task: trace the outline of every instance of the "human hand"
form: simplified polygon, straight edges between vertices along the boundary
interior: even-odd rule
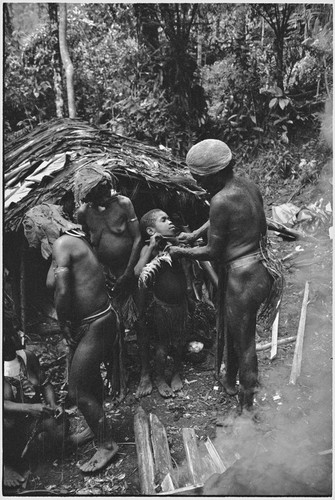
[[[181,249],[180,247],[171,245],[171,246],[168,247],[167,250],[169,253],[172,259],[174,259],[179,258],[182,254]]]
[[[113,289],[113,293],[118,294],[125,292],[130,288],[133,276],[132,273],[126,272],[117,279]]]
[[[149,247],[152,248],[152,249],[157,247],[161,241],[162,241],[163,237],[160,233],[155,232],[150,238],[149,243]]]
[[[54,413],[54,409],[41,403],[34,403],[36,404],[31,404],[29,409],[29,413],[32,417],[39,418],[45,416],[52,416]]]
[[[63,337],[66,341],[71,339],[72,338],[71,331],[71,327],[69,322],[65,322],[60,324],[61,332]]]
[[[195,240],[196,239],[193,233],[191,233],[181,232],[177,238],[177,239],[180,243],[189,244],[193,243]]]

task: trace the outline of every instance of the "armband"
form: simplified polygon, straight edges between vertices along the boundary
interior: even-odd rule
[[[138,220],[138,218],[136,217],[133,218],[128,220],[128,222],[134,222]]]
[[[68,272],[70,271],[69,267],[61,266],[59,267],[54,267],[54,275],[57,276],[57,274],[61,272],[68,271]]]

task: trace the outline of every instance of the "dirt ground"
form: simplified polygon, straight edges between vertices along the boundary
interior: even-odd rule
[[[79,471],[76,464],[87,459],[93,454],[94,444],[90,443],[70,454],[51,458],[40,457],[26,485],[27,494],[37,490],[45,490],[57,495],[141,495],[133,424],[136,411],[140,404],[147,413],[154,412],[166,428],[173,463],[179,471],[181,484],[189,484],[185,469],[185,455],[182,439],[182,428],[189,427],[194,428],[200,445],[209,436],[222,455],[238,458],[255,457],[263,453],[271,453],[275,463],[292,460],[291,471],[300,480],[314,487],[323,494],[331,494],[331,454],[318,455],[332,448],[332,244],[327,227],[311,240],[286,241],[271,231],[270,236],[274,251],[280,259],[293,252],[294,256],[284,261],[286,282],[279,322],[279,339],[296,335],[306,280],[310,285],[309,299],[302,362],[302,371],[296,385],[288,385],[295,347],[294,342],[278,347],[277,357],[271,361],[269,350],[258,351],[260,387],[254,402],[256,417],[237,413],[237,398],[227,396],[218,385],[213,376],[214,353],[210,349],[203,361],[196,363],[186,359],[184,365],[184,388],[175,398],[163,399],[154,388],[152,394],[138,401],[134,396],[139,378],[138,350],[134,339],[126,343],[129,372],[129,391],[125,400],[118,404],[106,398],[105,409],[114,429],[114,438],[119,444],[119,452],[110,465],[99,474],[88,476]],[[31,345],[46,363],[60,356],[58,335],[51,335]],[[299,206],[326,196],[331,197],[331,186],[325,177],[325,185],[312,186],[293,200]],[[74,409],[70,416],[72,429],[82,428],[82,417]],[[271,332],[257,331],[257,344],[271,341]],[[285,186],[271,202],[278,205],[288,199],[283,199]],[[316,467],[319,457],[326,457],[320,467]],[[270,216],[270,203],[265,210]],[[279,476],[272,479],[278,484]]]

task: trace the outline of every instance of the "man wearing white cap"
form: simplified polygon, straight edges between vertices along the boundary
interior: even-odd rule
[[[172,246],[169,250],[172,257],[186,257],[199,260],[213,260],[216,264],[219,273],[216,370],[219,374],[225,343],[225,363],[226,373],[222,383],[227,393],[232,395],[237,393],[236,380],[239,372],[239,399],[241,408],[251,408],[258,376],[257,359],[255,345],[255,333],[257,312],[261,305],[267,298],[267,304],[278,274],[269,272],[266,254],[263,245],[267,229],[262,197],[258,188],[251,181],[234,175],[231,149],[221,140],[207,139],[193,146],[187,154],[186,162],[194,179],[212,195],[210,206],[209,222],[192,235],[197,237],[200,231],[208,227],[208,243],[202,247],[187,248]],[[181,237],[185,242],[185,234]]]

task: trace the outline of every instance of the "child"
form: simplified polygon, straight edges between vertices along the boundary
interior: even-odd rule
[[[171,397],[176,392],[182,389],[183,384],[180,376],[182,351],[185,343],[185,331],[188,311],[187,304],[187,290],[185,274],[179,261],[171,261],[163,249],[169,244],[169,240],[175,240],[175,227],[166,213],[159,209],[152,209],[141,218],[140,225],[141,231],[146,243],[141,252],[139,261],[134,269],[135,276],[140,277],[140,282],[146,281],[143,277],[153,276],[151,287],[153,298],[152,304],[153,310],[153,321],[156,347],[154,363],[155,377],[154,382],[160,394],[164,397]],[[149,337],[150,333],[146,327],[138,330],[138,338],[141,360],[141,380],[135,396],[139,397],[152,393],[152,384],[149,369]],[[168,352],[173,351],[174,367],[170,386],[165,379],[165,371]],[[142,284],[139,290],[140,295],[142,289],[142,297],[146,294],[146,304],[148,304],[148,294]],[[161,262],[156,258],[162,256]]]

